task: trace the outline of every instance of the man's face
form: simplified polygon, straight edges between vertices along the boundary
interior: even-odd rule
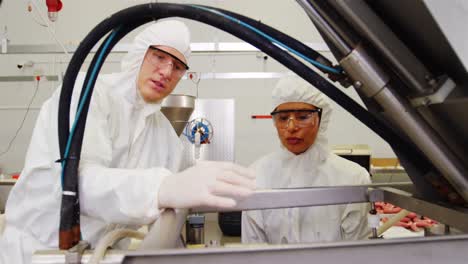
[[[316,110],[317,108],[310,104],[299,102],[289,102],[279,105],[275,110],[276,112],[281,111],[286,111],[279,114],[275,114],[274,121],[276,118],[278,122],[275,121],[275,126],[277,130],[281,143],[285,147],[291,152],[298,155],[304,152],[314,143],[317,136],[319,125],[319,116],[318,112],[311,112],[303,111],[293,112],[295,111],[288,112],[285,110]]]
[[[143,99],[149,103],[155,103],[160,101],[170,94],[173,91],[183,75],[181,77],[182,69],[185,74],[185,65],[178,60],[169,55],[170,54],[179,59],[186,64],[187,63],[185,57],[178,51],[172,47],[164,46],[156,46],[158,50],[150,48],[147,51],[140,70],[137,82],[137,86]]]

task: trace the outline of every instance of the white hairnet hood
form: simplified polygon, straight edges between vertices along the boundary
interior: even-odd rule
[[[288,76],[281,79],[277,84],[272,93],[273,109],[284,103],[291,102],[301,102],[310,104],[322,109],[322,113],[321,118],[319,131],[317,137],[317,139],[325,137],[325,133],[327,129],[332,111],[332,107],[326,96],[313,86],[297,76]]]
[[[254,162],[251,166],[256,172],[257,189],[273,189],[357,185],[371,183],[369,175],[365,169],[357,164],[335,155],[329,150],[325,132],[329,121],[332,109],[329,100],[320,92],[310,84],[297,77],[287,77],[280,80],[273,91],[273,107],[290,102],[299,102],[313,105],[323,109],[320,127],[314,143],[304,152],[298,155],[288,151],[282,144],[280,150],[266,155]],[[367,204],[345,204],[324,206],[245,211],[242,216],[242,243],[263,243],[274,244],[297,243],[308,243],[328,241],[364,239],[368,236],[367,213],[369,209]]]
[[[183,22],[175,20],[161,20],[152,24],[146,28],[135,37],[128,54],[122,59],[121,67],[123,72],[132,72],[134,73],[138,71],[142,63],[144,57],[149,46],[159,45],[168,46],[174,48],[184,55],[187,62],[191,54],[190,43],[190,33],[188,27]]]

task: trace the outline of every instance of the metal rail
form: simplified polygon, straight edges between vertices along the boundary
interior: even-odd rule
[[[384,264],[407,263],[436,264],[440,263],[465,264],[468,257],[468,235],[430,237],[386,240],[382,239],[357,241],[286,245],[254,245],[236,248],[220,248],[184,249],[130,252],[126,251],[110,251],[100,263],[115,264],[145,264],[149,263],[168,264],[197,264],[201,263],[208,264],[227,264],[250,263],[260,264],[291,263],[317,263],[321,262],[332,263],[373,263],[377,262]],[[59,251],[50,252],[43,251],[33,256],[32,264],[41,264],[65,263],[64,253]],[[87,263],[90,257],[90,252],[85,252],[82,259],[83,263]]]
[[[199,42],[197,43],[191,43],[191,49],[193,53],[214,52],[259,52],[261,51],[248,43],[242,42]],[[52,44],[16,44],[12,45],[8,45],[6,53],[0,53],[0,55],[17,54],[53,54],[55,53],[62,54],[63,50],[60,46]],[[113,53],[127,53],[131,46],[131,44],[125,43],[118,43],[112,50]],[[320,51],[329,51],[328,46],[322,42],[305,43],[305,44],[315,50]],[[72,53],[76,51],[78,45],[64,45],[68,52]],[[94,54],[98,48],[94,48],[90,51]]]
[[[293,261],[295,263],[309,263],[313,261],[326,261],[334,263],[345,260],[351,263],[374,263],[376,258],[381,263],[395,264],[395,262],[410,263],[440,263],[448,260],[452,263],[465,263],[468,256],[468,234],[464,235],[384,240],[375,240],[304,244],[299,245],[255,246],[246,245],[239,248],[212,248],[192,250],[187,249],[148,251],[110,251],[101,263],[220,263],[237,263],[242,262],[269,263],[280,263]],[[381,200],[392,203],[406,209],[425,215],[463,231],[468,232],[467,209],[446,207],[416,198],[410,193],[399,190],[392,187],[406,187],[412,183],[393,183],[391,184],[375,184],[354,186],[325,187],[258,191],[240,203],[232,211],[308,206],[355,203]],[[33,258],[33,263],[64,263],[65,251],[42,251],[35,254]],[[207,212],[220,211],[214,208],[194,208],[195,212]],[[84,262],[92,256],[89,251],[82,256]]]
[[[429,202],[418,198],[413,197],[410,193],[393,188],[383,187],[384,201],[388,202],[406,209],[431,218],[447,225],[451,226],[468,233],[468,208],[461,208],[451,207]]]

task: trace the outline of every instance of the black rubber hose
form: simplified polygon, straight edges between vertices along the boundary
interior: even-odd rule
[[[75,130],[74,138],[71,142],[65,169],[66,173],[63,182],[63,191],[74,192],[76,196],[62,195],[61,214],[59,232],[59,247],[62,249],[68,249],[80,241],[80,227],[79,220],[80,212],[78,184],[78,172],[79,162],[81,155],[82,140],[84,135],[87,114],[84,114],[79,116]],[[87,84],[90,83],[89,95],[85,100],[82,112],[87,113],[88,111],[91,98],[97,78],[96,74],[94,79],[90,80],[92,74],[92,69],[96,68],[96,72],[98,73],[101,70],[103,63],[97,63],[98,59],[101,53],[103,58],[107,57],[116,43],[129,32],[139,25],[139,23],[124,26],[117,29],[113,38],[108,44],[108,48],[104,50],[104,43],[108,42],[110,35],[105,39],[97,51],[90,65],[90,69],[87,73],[82,87],[79,102],[83,100]],[[70,105],[64,105],[69,110]],[[74,54],[82,54],[80,51]],[[65,217],[67,216],[74,216],[72,217]]]
[[[206,6],[203,7],[212,9],[233,17],[243,22],[248,24],[253,27],[258,29],[266,34],[274,37],[274,38],[302,54],[307,55],[308,57],[321,63],[325,63],[327,67],[328,66],[332,67],[333,65],[328,59],[315,50],[294,38],[284,33],[261,22],[242,15],[218,8]],[[324,73],[329,73],[331,72],[319,67],[315,67]]]
[[[168,17],[177,16],[202,22],[221,29],[238,37],[258,48],[312,84],[333,100],[345,108],[349,112],[393,146],[407,146],[406,141],[402,140],[388,127],[334,86],[301,62],[284,51],[255,33],[225,18],[207,11],[202,10],[193,6],[161,3],[150,3],[132,7],[118,12],[102,22],[93,29],[82,42],[74,55],[66,72],[60,98],[59,113],[59,133],[60,147],[62,158],[65,151],[66,143],[69,133],[69,107],[74,84],[79,70],[86,56],[100,39],[114,28],[120,25],[123,21],[135,27],[150,21]],[[433,167],[424,157],[416,154],[410,149],[406,149],[406,153],[411,160],[416,161],[419,166],[425,166],[428,170]],[[77,159],[69,163],[70,159],[64,169],[66,178],[68,178],[68,170],[77,171],[79,160]],[[73,136],[74,148],[80,147],[83,137],[83,132]],[[84,131],[85,117],[80,118],[80,126]],[[78,158],[80,151],[70,150]],[[87,115],[87,111],[83,111],[81,115]],[[73,175],[77,183],[77,173]],[[89,99],[87,103],[89,108]],[[65,215],[61,217],[69,217]]]

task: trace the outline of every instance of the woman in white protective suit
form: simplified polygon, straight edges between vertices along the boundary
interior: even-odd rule
[[[252,171],[231,163],[211,162],[200,163],[179,173],[182,145],[172,126],[160,110],[162,99],[171,93],[187,69],[187,63],[190,53],[190,33],[185,24],[174,20],[166,20],[152,24],[136,36],[130,51],[122,60],[122,72],[100,76],[96,84],[88,115],[79,170],[82,238],[95,246],[100,237],[107,232],[119,227],[136,228],[155,221],[163,208],[188,208],[198,206],[211,206],[225,208],[234,207],[238,200],[251,194],[256,184]],[[8,199],[6,209],[6,228],[0,241],[0,263],[30,263],[35,250],[58,248],[58,238],[61,198],[60,164],[55,162],[60,156],[57,131],[57,117],[60,88],[54,95],[44,103],[39,114],[28,151],[24,168]],[[80,76],[74,94],[71,109],[75,109],[84,77]]]
[[[255,170],[258,189],[265,189],[365,184],[370,183],[369,175],[364,168],[352,162],[331,153],[327,144],[326,132],[332,110],[330,104],[324,95],[311,85],[298,77],[294,76],[284,78],[279,81],[272,93],[274,109],[272,115],[277,132],[282,145],[279,150],[263,157],[253,163],[251,167]],[[366,204],[341,205],[264,210],[244,211],[242,217],[242,243],[269,243],[273,244],[292,243],[301,243],[364,238],[369,231],[367,224],[367,216],[368,208]]]

